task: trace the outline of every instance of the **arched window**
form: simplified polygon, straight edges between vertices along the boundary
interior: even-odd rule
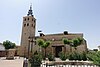
[[[33,23],[31,26],[33,27]]]
[[[29,26],[29,23],[27,23],[27,26]]]
[[[35,29],[35,24],[34,27]]]
[[[34,22],[35,24],[35,19]]]
[[[34,20],[32,17],[32,22]]]
[[[24,28],[26,25],[27,24],[24,24]]]
[[[29,21],[29,18],[28,19]]]
[[[26,21],[26,18],[23,20]]]

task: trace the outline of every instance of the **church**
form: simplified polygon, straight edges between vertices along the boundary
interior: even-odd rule
[[[83,33],[70,33],[67,31],[61,32],[63,33],[59,33],[53,34],[55,33],[51,34],[48,34],[40,33],[40,36],[35,36],[36,28],[36,19],[33,14],[32,9],[32,5],[31,5],[29,10],[27,16],[23,17],[22,33],[21,36],[21,42],[19,50],[19,56],[25,56],[29,57],[29,55],[30,55],[36,51],[40,51],[40,49],[37,43],[36,44],[36,40],[41,38],[42,39],[46,41],[51,41],[51,44],[47,47],[46,51],[48,52],[46,53],[51,53],[56,57],[58,57],[59,52],[69,53],[71,52],[70,50],[70,46],[68,45],[64,46],[64,44],[62,40],[63,38],[67,38],[67,39],[71,40],[75,38],[83,38],[83,41],[81,45],[77,47],[77,52],[86,52],[87,50],[87,45],[86,41],[83,37]],[[44,52],[43,48],[41,52]],[[72,50],[73,51],[74,51],[73,47]]]

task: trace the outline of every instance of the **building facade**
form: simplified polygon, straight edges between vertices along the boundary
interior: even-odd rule
[[[36,40],[40,38],[46,41],[51,41],[51,42],[50,46],[46,49],[47,53],[51,53],[57,57],[59,53],[59,52],[70,53],[71,51],[70,50],[70,46],[68,45],[65,46],[62,40],[64,38],[71,39],[69,40],[76,38],[83,38],[84,39],[81,45],[77,47],[77,52],[86,52],[87,50],[87,45],[86,41],[83,37],[83,33],[68,33],[67,31],[63,33],[55,34],[48,34],[44,35],[43,33],[40,33],[40,36],[35,36],[36,21],[36,19],[35,19],[33,14],[32,13],[32,6],[30,6],[30,10],[28,12],[27,16],[23,17],[23,24],[22,29],[21,44],[20,50],[19,53],[20,51],[20,56],[28,56],[36,51],[40,51],[38,44],[37,45]],[[43,52],[44,54],[44,50],[43,48],[41,52]],[[72,51],[74,51],[74,48],[72,48]]]
[[[36,23],[36,19],[34,17],[32,10],[32,6],[30,6],[30,8],[28,12],[27,16],[23,17],[23,21],[22,30],[21,40],[21,44],[20,51],[21,51],[20,55],[23,55],[21,56],[26,55],[28,56],[29,55],[29,51],[32,51],[33,46],[31,45],[35,44],[33,40],[35,39],[35,33]],[[31,47],[31,48],[30,49],[30,47]]]
[[[83,42],[81,44],[81,46],[80,44],[77,48],[76,46],[77,50],[75,50],[79,53],[86,52],[87,50],[87,45],[86,41],[83,37],[83,34],[81,33],[68,33],[66,30],[64,33],[54,34],[50,34],[44,35],[44,33],[42,37],[42,35],[36,39],[38,39],[39,38],[45,40],[46,41],[50,41],[51,42],[50,46],[48,46],[46,50],[48,55],[48,53],[52,53],[54,56],[58,57],[59,53],[62,52],[66,53],[70,53],[74,51],[75,51],[74,47],[68,46],[70,45],[66,45],[63,43],[63,39],[66,38],[70,40],[74,39],[75,38],[83,38]],[[67,33],[68,34],[65,33],[66,31]],[[44,50],[41,51],[44,52]],[[70,49],[71,47],[71,51]]]

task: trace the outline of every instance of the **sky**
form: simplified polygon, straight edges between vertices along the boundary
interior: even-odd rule
[[[83,33],[84,35],[84,37],[87,41],[87,45],[89,49],[91,49],[98,48],[98,47],[100,44],[100,11],[100,0],[2,0],[0,3],[0,41],[1,43],[6,40],[10,40],[12,42],[17,43],[15,44],[20,45],[21,35],[22,27],[23,17],[26,16],[29,9],[31,3],[32,3],[32,7],[34,15],[36,19],[36,35],[39,35],[38,30],[42,30],[42,32],[46,34],[50,34],[63,33],[63,31],[68,31],[70,33]]]

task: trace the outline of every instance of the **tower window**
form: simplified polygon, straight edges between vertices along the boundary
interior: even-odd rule
[[[35,29],[35,24],[34,27]]]
[[[25,35],[27,34],[25,33],[24,33]]]
[[[34,22],[35,24],[35,19]]]
[[[26,21],[26,18],[23,20]]]
[[[29,18],[28,19],[29,21]]]
[[[29,23],[27,23],[27,26],[29,26]]]
[[[24,28],[26,25],[27,24],[24,24]]]
[[[32,26],[33,28],[33,23]]]
[[[33,17],[32,20],[33,22]]]

